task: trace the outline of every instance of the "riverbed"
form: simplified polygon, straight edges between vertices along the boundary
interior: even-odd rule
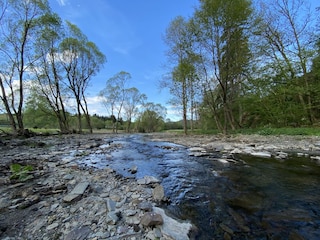
[[[100,161],[98,155],[94,154],[80,159],[78,164],[88,167],[102,168],[110,167],[126,178],[141,178],[146,175],[156,176],[164,187],[166,195],[171,201],[169,205],[163,206],[174,216],[180,219],[191,220],[199,229],[198,239],[226,238],[231,237],[235,239],[287,239],[292,238],[317,239],[319,232],[320,201],[319,196],[320,172],[320,164],[306,153],[302,154],[287,149],[287,155],[282,158],[268,157],[258,157],[239,152],[234,154],[227,151],[213,149],[197,157],[191,154],[188,147],[178,144],[162,141],[152,141],[144,135],[127,135],[113,138],[113,143],[119,145],[118,149],[110,154],[109,160]],[[129,169],[136,168],[137,172],[133,174]],[[273,149],[274,153],[279,149]]]
[[[161,134],[105,134],[98,135],[79,135],[40,137],[24,140],[2,142],[2,169],[7,169],[5,162],[31,163],[37,165],[39,172],[44,176],[36,176],[34,183],[44,186],[52,185],[62,188],[48,198],[44,195],[23,213],[13,208],[16,201],[22,201],[23,197],[16,193],[22,187],[25,200],[33,196],[34,186],[16,186],[12,188],[9,182],[5,182],[8,175],[2,178],[5,184],[1,188],[0,206],[8,206],[14,217],[22,219],[11,229],[8,225],[11,221],[0,218],[0,230],[16,239],[25,239],[20,235],[34,233],[31,237],[44,236],[49,240],[55,225],[59,230],[55,239],[64,239],[72,230],[73,224],[83,224],[87,227],[89,239],[104,239],[100,236],[125,236],[133,231],[132,226],[122,233],[119,229],[123,229],[122,222],[104,229],[101,215],[97,220],[92,215],[92,222],[71,219],[82,219],[82,215],[91,216],[90,209],[86,208],[86,201],[91,201],[90,205],[101,207],[100,201],[107,197],[121,200],[121,195],[129,195],[120,210],[124,212],[133,211],[130,199],[134,196],[149,200],[150,189],[137,186],[135,182],[146,176],[155,176],[163,187],[168,200],[157,205],[166,210],[168,215],[176,219],[191,221],[198,229],[197,239],[318,239],[320,222],[319,223],[320,146],[318,137],[258,136],[188,136]],[[61,202],[71,186],[84,180],[90,183],[90,191],[78,202],[71,207]],[[144,232],[140,231],[131,237],[156,236],[154,231]],[[43,232],[35,232],[38,227]],[[36,214],[37,221],[31,218]],[[30,194],[27,189],[33,189]],[[110,175],[113,170],[116,174]]]

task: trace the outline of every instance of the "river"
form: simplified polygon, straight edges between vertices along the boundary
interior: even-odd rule
[[[227,156],[212,152],[209,156],[199,157],[190,156],[187,147],[166,142],[153,142],[142,135],[136,134],[132,135],[122,135],[112,138],[105,139],[106,147],[110,140],[119,147],[107,155],[101,154],[92,154],[81,159],[79,163],[89,167],[101,168],[110,167],[125,177],[141,178],[147,175],[156,177],[161,180],[166,196],[171,199],[171,203],[162,207],[167,209],[169,214],[180,219],[192,221],[199,229],[199,235],[197,239],[226,239],[230,237],[234,239],[318,239],[320,234],[320,167],[318,163],[308,157],[299,157],[295,154],[289,154],[288,159],[261,158],[238,154]],[[138,172],[132,175],[130,169],[136,165]]]

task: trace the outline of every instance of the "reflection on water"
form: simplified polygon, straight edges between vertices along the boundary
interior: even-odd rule
[[[94,166],[101,167],[111,167],[124,176],[140,178],[146,175],[151,175],[160,179],[165,189],[166,195],[171,198],[172,203],[166,207],[172,214],[181,219],[190,219],[199,229],[199,239],[255,239],[318,239],[320,232],[320,167],[314,160],[292,156],[285,160],[280,160],[269,158],[260,158],[238,154],[231,159],[223,158],[218,154],[207,157],[197,158],[189,156],[186,148],[173,144],[161,142],[151,142],[140,135],[129,135],[113,139],[114,143],[122,146],[108,153],[88,155],[82,158],[82,163],[88,164],[94,162]],[[128,170],[133,166],[138,166],[138,172],[133,175]]]

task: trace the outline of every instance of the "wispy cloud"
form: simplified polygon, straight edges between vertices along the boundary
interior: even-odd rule
[[[65,6],[68,0],[57,0],[58,4],[61,6]]]

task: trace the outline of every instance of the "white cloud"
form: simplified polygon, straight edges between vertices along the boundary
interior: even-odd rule
[[[61,6],[65,6],[67,2],[67,0],[57,0],[58,4]]]
[[[170,119],[172,121],[178,121],[182,119],[182,115],[181,110],[177,109],[177,107],[172,105],[166,105],[165,107],[167,108],[167,112],[166,119]]]

